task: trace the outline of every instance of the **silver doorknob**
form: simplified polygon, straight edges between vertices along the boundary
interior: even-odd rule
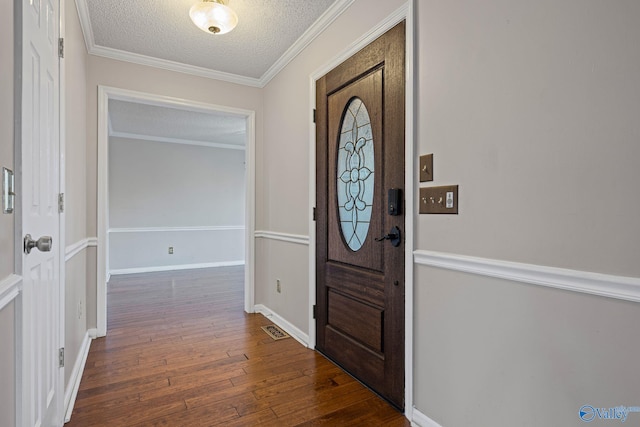
[[[52,245],[52,236],[44,236],[38,239],[37,241],[32,238],[30,234],[26,234],[24,238],[24,252],[29,254],[33,248],[37,248],[39,250],[43,252],[47,252],[51,251]]]

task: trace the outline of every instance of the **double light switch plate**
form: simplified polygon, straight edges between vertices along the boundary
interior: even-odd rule
[[[436,187],[420,188],[419,213],[422,214],[458,214],[458,185],[453,185],[451,186],[442,186]]]

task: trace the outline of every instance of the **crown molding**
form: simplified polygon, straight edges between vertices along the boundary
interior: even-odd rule
[[[238,145],[218,143],[202,141],[183,139],[177,138],[156,136],[114,131],[109,131],[109,137],[121,138],[135,140],[139,140],[155,142],[199,146],[211,148],[218,148],[244,151],[246,147]]]
[[[265,86],[300,53],[316,38],[334,22],[355,0],[338,0],[327,9],[294,43],[263,75],[260,79],[261,87]]]
[[[228,106],[201,102],[180,98],[143,92],[132,90],[113,87],[102,85],[98,85],[99,91],[106,92],[108,100],[118,100],[160,107],[168,107],[182,110],[209,113],[222,113],[233,114],[247,117],[251,115],[254,111]]]
[[[89,54],[152,67],[186,74],[248,86],[255,87],[262,87],[259,79],[242,76],[234,74],[217,71],[205,68],[172,61],[114,49],[95,45],[93,49],[89,50]]]
[[[81,27],[87,51],[89,54],[94,47],[95,47],[93,30],[91,24],[90,17],[86,0],[76,0],[75,2]]]
[[[93,55],[138,64],[171,71],[253,87],[263,88],[272,79],[349,7],[356,0],[338,0],[328,8],[312,26],[308,28],[284,54],[258,79],[186,64],[174,61],[152,57],[102,46],[96,45],[86,0],[76,0],[76,5],[84,38],[88,53]]]

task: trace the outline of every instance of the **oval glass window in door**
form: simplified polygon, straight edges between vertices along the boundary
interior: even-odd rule
[[[347,104],[343,112],[339,138],[337,157],[337,199],[340,228],[345,242],[352,251],[358,251],[363,245],[368,234],[371,217],[374,192],[374,145],[370,118],[366,107],[360,98],[354,97]]]

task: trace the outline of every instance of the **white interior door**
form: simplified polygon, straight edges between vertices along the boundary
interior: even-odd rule
[[[62,370],[59,366],[59,350],[62,346],[60,262],[58,197],[59,181],[59,73],[58,42],[60,21],[59,10],[59,0],[22,0],[22,97],[21,116],[22,160],[22,233],[31,235],[40,244],[28,253],[24,250],[22,259],[23,289],[23,348],[22,371],[22,426],[62,426]],[[52,244],[47,245],[46,237],[51,237]]]

